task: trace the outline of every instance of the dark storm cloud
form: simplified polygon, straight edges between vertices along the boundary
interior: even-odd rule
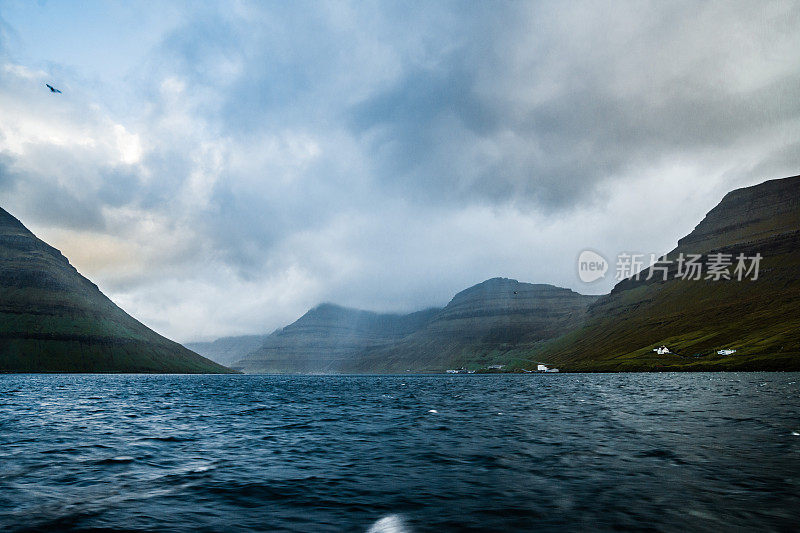
[[[139,180],[139,173],[130,168],[113,166],[102,168],[99,173],[102,175],[103,179],[95,194],[100,206],[121,207],[133,204],[138,205],[147,205],[147,199],[143,197],[143,189]]]
[[[739,27],[703,6],[690,4],[649,4],[650,13],[619,13],[589,21],[609,27],[575,27],[575,34],[549,30],[566,22],[557,14],[547,21],[552,5],[517,15],[514,25],[495,24],[498,14],[473,28],[464,45],[444,55],[432,67],[411,69],[390,88],[377,92],[351,109],[350,125],[375,151],[376,174],[390,186],[414,197],[441,202],[528,201],[548,209],[564,208],[593,198],[599,184],[634,172],[672,156],[691,157],[713,149],[726,148],[800,116],[800,78],[795,71],[742,89],[729,75],[752,49],[751,39],[767,37],[755,31],[734,33]],[[785,36],[792,26],[780,12],[766,10],[776,33]],[[722,6],[721,13],[730,19],[732,10],[745,19],[761,9],[743,4]],[[705,41],[721,30],[732,40],[710,47]],[[526,98],[548,84],[559,88],[535,99]],[[603,34],[629,31],[632,35],[618,43]],[[696,27],[692,21],[704,16],[708,25]],[[524,38],[537,28],[543,29],[541,37]],[[797,9],[785,14],[797,24]],[[729,46],[739,38],[744,44]],[[520,5],[503,6],[516,11]],[[562,46],[574,38],[574,46]]]
[[[597,200],[598,188],[673,158],[696,157],[710,150],[730,147],[799,115],[797,75],[773,76],[745,87],[729,77],[741,59],[753,54],[767,37],[762,30],[740,28],[739,22],[761,13],[777,36],[785,38],[798,11],[771,5],[764,9],[745,4],[640,3],[598,4],[513,3],[476,6],[445,4],[404,9],[384,4],[380,10],[355,10],[346,24],[333,22],[326,11],[272,6],[251,11],[248,21],[227,21],[217,13],[205,13],[164,41],[165,56],[176,58],[166,64],[200,87],[218,87],[205,101],[205,117],[214,121],[220,133],[235,139],[300,127],[317,134],[344,128],[362,145],[373,188],[426,204],[458,205],[466,203],[521,204],[550,211],[574,207]],[[327,201],[351,193],[333,169],[320,164],[319,173],[307,183],[309,192],[333,183]],[[369,46],[391,50],[385,61],[365,65],[361,55]],[[295,207],[313,217],[326,208],[310,198]],[[249,201],[232,191],[223,191],[227,206]],[[397,19],[406,19],[405,33],[396,32]],[[220,85],[219,72],[234,73]]]
[[[15,212],[22,218],[22,213],[31,213],[35,218],[29,222],[40,224],[51,224],[66,228],[95,230],[103,230],[104,222],[101,212],[101,207],[94,199],[77,195],[68,187],[58,184],[52,184],[28,173],[16,171],[10,165],[7,157],[1,157],[0,162],[0,200],[20,191],[24,191],[24,201],[11,205],[0,205],[6,209]]]

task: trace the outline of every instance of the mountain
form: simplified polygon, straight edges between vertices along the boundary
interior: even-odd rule
[[[630,278],[618,283],[610,294],[599,299],[590,308],[585,326],[533,351],[516,365],[523,366],[534,360],[544,360],[572,370],[628,371],[633,370],[800,370],[800,200],[800,175],[731,191],[666,257],[667,281],[663,279],[663,271],[654,268],[652,279],[648,280],[650,269],[644,271],[638,280]],[[702,262],[706,267],[716,259],[719,252],[734,263],[728,268],[732,279],[705,279],[709,269],[704,270],[701,281],[677,278],[679,254],[702,254]],[[748,258],[761,254],[757,279],[751,274],[739,281],[734,273],[739,253]],[[659,355],[652,349],[665,344],[673,353]],[[722,349],[735,349],[735,353],[726,355],[717,354]],[[748,268],[754,261],[745,261]]]
[[[549,285],[524,283],[508,278],[493,278],[460,292],[424,327],[396,343],[363,351],[345,367],[348,372],[401,372],[407,369],[415,371],[440,371],[453,368],[479,369],[495,364],[508,364],[518,355],[582,325],[587,308],[598,297],[582,295],[570,290]]]
[[[261,347],[269,335],[246,335],[244,336],[237,336],[220,338],[212,342],[204,342],[184,343],[185,347],[213,361],[225,366],[230,366],[245,356]]]
[[[425,372],[464,367],[477,369],[493,364],[510,362],[514,356],[581,325],[587,306],[598,297],[581,295],[569,290],[546,285],[535,285],[502,278],[491,279],[460,292],[442,309],[431,309],[407,315],[379,314],[324,304],[311,310],[294,323],[269,336],[260,348],[234,364],[235,368],[248,372],[372,373],[414,371]]]
[[[157,334],[127,314],[110,300],[91,282],[79,274],[60,252],[39,239],[10,214],[0,207],[0,372],[142,372],[165,373],[223,373],[231,371]]]
[[[322,304],[309,311],[295,322],[268,336],[259,348],[234,364],[234,368],[250,373],[330,373],[342,371],[348,364],[348,360],[367,348],[390,344],[412,333],[428,322],[440,310],[432,309],[404,315],[394,314],[381,314],[347,308],[331,304]]]

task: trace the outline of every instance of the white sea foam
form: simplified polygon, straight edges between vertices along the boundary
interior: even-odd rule
[[[393,514],[382,518],[377,521],[368,529],[367,533],[406,533],[411,531],[406,525],[401,515]]]

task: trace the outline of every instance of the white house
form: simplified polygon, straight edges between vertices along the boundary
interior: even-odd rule
[[[732,349],[720,349],[722,350],[718,350],[717,353],[719,355],[730,355],[736,352],[738,350]]]
[[[546,365],[542,364],[538,364],[537,369],[537,371],[541,371],[544,372],[548,370],[548,368]]]
[[[659,347],[652,350],[659,354],[657,355],[662,355],[671,353],[670,350],[665,346],[663,345]]]

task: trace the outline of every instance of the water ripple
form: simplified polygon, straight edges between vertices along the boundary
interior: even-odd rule
[[[224,376],[0,375],[0,529],[12,531],[62,530],[195,531],[523,531],[653,529],[665,531],[703,530],[791,530],[800,518],[800,375],[785,373],[735,374],[674,374],[479,376]]]

